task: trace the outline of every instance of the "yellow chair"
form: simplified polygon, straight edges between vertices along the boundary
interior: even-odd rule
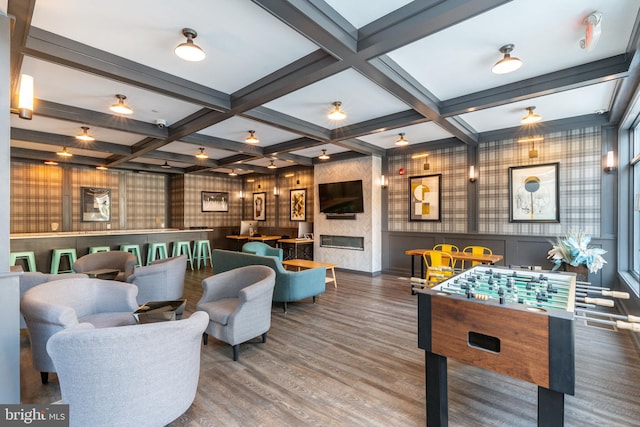
[[[435,250],[445,252],[450,254],[454,252],[459,252],[459,248],[457,246],[450,244],[437,244],[431,249]],[[457,262],[454,258],[453,264],[454,270],[456,267],[456,262]]]
[[[463,252],[468,253],[470,253],[474,255],[492,255],[492,251],[490,248],[479,246],[468,246],[463,249]],[[479,261],[471,261],[471,267],[478,265],[479,264],[483,264]],[[463,269],[464,267],[464,261],[463,263]]]
[[[431,287],[453,276],[454,274],[454,260],[450,253],[434,250],[430,250],[423,253],[423,259],[426,266],[426,277],[425,275],[426,285]]]

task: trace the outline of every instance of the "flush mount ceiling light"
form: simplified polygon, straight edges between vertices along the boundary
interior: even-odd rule
[[[529,106],[531,107],[526,107],[527,112],[528,112],[521,120],[521,124],[525,124],[524,125],[536,123],[542,120],[541,116],[533,112],[533,110],[537,107],[533,106]]]
[[[341,108],[342,103],[340,101],[336,101],[332,103],[334,107],[332,111],[328,114],[328,118],[331,120],[336,121],[344,120],[346,118],[346,114]]]
[[[63,147],[61,151],[56,152],[57,155],[63,157],[72,157],[73,155],[72,153],[68,151],[66,147]]]
[[[229,176],[237,176],[237,174],[233,168],[231,171],[231,172],[228,173]]]
[[[275,169],[278,167],[274,164],[274,160],[270,160],[270,164],[266,167],[269,169]]]
[[[127,97],[121,94],[117,94],[115,95],[118,100],[117,102],[111,105],[110,110],[115,113],[120,114],[128,115],[133,113],[133,109],[126,105],[124,101]]]
[[[76,135],[75,138],[82,141],[88,142],[95,141],[95,138],[88,133],[89,127],[83,126],[80,128],[82,129],[82,133],[80,135]]]
[[[161,168],[169,169],[172,168],[170,164],[169,165],[167,161],[165,161],[164,164],[161,165]]]
[[[109,168],[103,165],[100,165],[95,167],[97,168],[95,169],[103,171],[109,170],[107,169]]]
[[[508,44],[501,47],[499,51],[504,55],[503,58],[493,65],[492,72],[496,74],[504,74],[512,72],[518,70],[522,65],[522,61],[518,58],[510,56],[510,52],[514,49],[514,44]]]
[[[409,144],[409,141],[404,137],[405,133],[399,133],[399,138],[396,140],[395,145],[401,146],[405,146]]]
[[[250,134],[245,140],[246,143],[255,144],[259,143],[259,139],[255,136],[255,130],[248,130],[249,134]]]
[[[47,160],[43,162],[46,165],[48,165],[57,166],[58,164],[59,163],[51,160]]]
[[[196,158],[203,160],[208,158],[208,155],[203,151],[205,150],[204,148],[200,148],[200,152],[195,155]]]
[[[21,74],[20,79],[20,85],[18,97],[18,108],[10,108],[10,113],[18,115],[21,119],[31,120],[32,119],[34,99],[34,81],[32,76],[25,74]]]
[[[319,157],[319,159],[323,160],[327,160],[331,158],[330,157],[326,152],[327,150],[325,149],[321,149],[322,153]]]
[[[193,41],[197,36],[197,32],[190,28],[183,28],[182,33],[187,39],[187,41],[178,45],[174,50],[175,54],[182,59],[187,61],[196,62],[204,60],[206,56],[205,52],[197,45]]]

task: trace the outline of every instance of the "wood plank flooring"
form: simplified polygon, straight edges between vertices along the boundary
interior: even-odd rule
[[[389,275],[373,277],[337,271],[338,287],[328,286],[325,294],[313,305],[311,299],[289,304],[288,313],[284,315],[281,304],[273,304],[272,325],[266,345],[257,340],[240,346],[239,362],[233,362],[231,347],[212,338],[202,351],[200,383],[194,404],[183,416],[171,423],[171,427],[238,426],[425,426],[424,352],[417,347],[417,298],[409,293],[408,279]],[[627,331],[613,332],[607,328],[589,327],[578,321],[576,328],[576,394],[565,398],[565,426],[638,426],[640,421],[640,356]],[[535,426],[537,413],[537,389],[534,385],[449,360],[449,420],[451,426]],[[61,399],[55,374],[48,385],[40,385],[39,374],[30,367],[28,336],[22,334],[21,396],[24,403],[47,403]],[[192,311],[201,294],[200,280],[212,274],[210,268],[187,273],[185,296],[188,300],[187,311]]]

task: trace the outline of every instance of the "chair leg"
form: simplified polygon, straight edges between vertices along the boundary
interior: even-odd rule
[[[239,344],[237,344],[232,346],[233,350],[233,359],[234,361],[238,361],[238,356]]]
[[[287,302],[285,302],[283,304],[284,312],[286,315],[287,311]]]
[[[48,382],[48,372],[40,372],[41,380],[42,384],[47,384]]]
[[[266,332],[262,334],[262,342],[265,343],[266,343],[267,339],[267,332]]]
[[[317,303],[316,302],[316,296],[313,296],[312,299],[313,304]]]
[[[203,344],[206,346],[208,343],[208,335],[205,331],[203,334]]]

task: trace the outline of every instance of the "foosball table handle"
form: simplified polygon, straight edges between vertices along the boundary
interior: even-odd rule
[[[614,302],[615,301],[601,298],[595,298],[585,297],[584,300],[585,303],[589,303],[594,304],[600,306],[610,307],[614,307]]]
[[[640,318],[639,316],[635,316],[629,315],[627,317],[627,321],[630,322],[636,323],[640,323]]]
[[[620,299],[629,299],[629,295],[627,292],[613,291],[609,291],[603,290],[602,293],[603,296],[607,296]]]
[[[616,327],[619,329],[624,329],[629,330],[633,332],[640,332],[640,324],[638,323],[631,323],[620,321],[616,321]]]

